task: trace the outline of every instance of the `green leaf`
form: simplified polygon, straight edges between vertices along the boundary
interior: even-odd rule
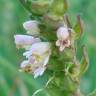
[[[70,22],[69,17],[66,13],[64,16],[64,22],[67,24],[68,28],[72,28],[72,26]]]

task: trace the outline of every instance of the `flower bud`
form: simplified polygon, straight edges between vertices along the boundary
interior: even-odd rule
[[[68,28],[64,27],[60,27],[57,31],[57,36],[58,38],[62,38],[64,40],[68,38],[69,36]]]
[[[34,20],[29,20],[31,21],[27,21],[23,23],[23,26],[25,30],[26,30],[28,34],[33,35],[38,35],[40,31],[39,27],[38,26],[38,22]]]

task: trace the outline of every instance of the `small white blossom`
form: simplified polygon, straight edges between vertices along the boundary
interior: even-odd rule
[[[14,36],[15,40],[15,43],[17,48],[22,48],[29,49],[29,48],[32,44],[42,41],[38,38],[35,38],[31,36],[25,35],[16,35]]]
[[[58,40],[56,42],[56,46],[57,46],[61,47],[58,49],[61,51],[65,50],[63,49],[70,46],[69,34],[68,29],[67,27],[60,27],[57,31],[57,36]]]
[[[51,49],[50,48],[51,46],[49,42],[38,42],[40,43],[36,43],[31,46],[30,50],[25,52],[23,55],[27,57],[25,58],[29,59],[27,61],[23,61],[23,63],[21,63],[21,66],[25,66],[24,67],[20,69],[25,70],[25,72],[29,72],[33,73],[34,77],[35,78],[42,75],[44,72],[46,68],[46,66],[49,60],[49,58],[51,54]]]
[[[40,32],[39,25],[38,27],[38,22],[35,20],[30,20],[23,23],[24,30],[25,29],[26,30],[28,34],[33,35],[38,35]]]

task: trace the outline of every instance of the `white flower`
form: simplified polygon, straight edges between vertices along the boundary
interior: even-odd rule
[[[57,36],[58,40],[56,42],[56,46],[57,46],[61,47],[58,49],[61,51],[65,50],[63,49],[70,46],[69,34],[68,29],[67,27],[60,27],[57,31]]]
[[[38,26],[38,22],[35,20],[30,20],[23,23],[24,30],[25,29],[26,30],[28,34],[33,35],[38,35],[40,32],[40,30]]]
[[[17,48],[22,48],[29,49],[29,48],[32,44],[42,41],[38,38],[35,38],[31,36],[25,35],[16,35],[14,36],[16,45]]]
[[[25,72],[29,72],[33,73],[34,77],[35,78],[42,75],[44,72],[46,68],[46,66],[49,60],[49,58],[51,54],[51,47],[50,49],[51,45],[49,42],[38,42],[40,43],[36,43],[31,46],[30,50],[25,52],[23,55],[27,57],[25,58],[29,59],[27,61],[23,61],[23,63],[21,63],[21,66],[25,66],[23,68],[21,67],[22,70],[25,70]]]

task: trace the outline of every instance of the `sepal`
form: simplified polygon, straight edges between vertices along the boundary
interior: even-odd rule
[[[80,15],[78,15],[77,18],[77,23],[74,27],[73,30],[74,28],[75,34],[76,32],[75,38],[78,39],[82,36],[83,30],[83,26],[82,21]]]
[[[82,47],[83,51],[83,56],[82,61],[80,67],[80,75],[84,74],[87,70],[89,66],[89,60],[87,52],[85,46]]]

